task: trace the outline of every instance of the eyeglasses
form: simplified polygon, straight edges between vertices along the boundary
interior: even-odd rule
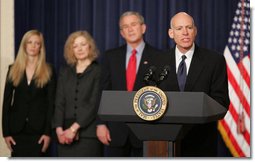
[[[123,30],[128,30],[130,26],[132,28],[138,26],[138,25],[142,25],[142,23],[138,22],[133,22],[129,25],[126,24],[121,26],[120,29]]]

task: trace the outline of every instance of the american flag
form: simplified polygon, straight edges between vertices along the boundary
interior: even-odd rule
[[[229,110],[224,118],[220,122],[219,120],[218,128],[226,144],[233,156],[238,157],[251,157],[250,140],[250,76],[250,0],[240,0],[237,8],[232,26],[229,37],[227,46],[225,48],[224,55],[226,60],[227,66],[228,80],[230,103]]]

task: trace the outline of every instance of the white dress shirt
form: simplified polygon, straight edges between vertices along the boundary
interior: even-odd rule
[[[195,44],[193,42],[192,48],[188,51],[185,53],[181,53],[177,47],[177,45],[175,51],[176,67],[176,73],[177,73],[179,65],[182,60],[182,55],[185,55],[186,57],[185,61],[186,65],[186,67],[187,71],[186,69],[187,74],[185,75],[188,75],[189,70],[191,62],[194,52],[195,48]]]

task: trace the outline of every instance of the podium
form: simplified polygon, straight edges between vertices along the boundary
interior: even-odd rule
[[[100,103],[98,114],[101,120],[106,121],[125,122],[140,140],[144,141],[144,156],[157,156],[161,154],[164,154],[168,156],[174,156],[178,155],[179,146],[177,141],[181,140],[192,124],[201,124],[216,121],[223,118],[228,110],[206,94],[202,92],[165,92],[168,99],[168,104],[167,109],[163,117],[158,120],[154,121],[146,121],[142,119],[137,116],[133,109],[133,99],[135,95],[135,91],[131,92],[123,91],[103,91]],[[153,151],[160,152],[164,152],[154,154]]]

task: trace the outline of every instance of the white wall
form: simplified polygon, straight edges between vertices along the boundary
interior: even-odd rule
[[[6,145],[2,136],[2,108],[3,94],[6,75],[8,69],[8,65],[12,63],[14,59],[14,8],[14,0],[0,0],[0,72],[0,122],[0,157],[6,156],[10,156],[10,153]]]

